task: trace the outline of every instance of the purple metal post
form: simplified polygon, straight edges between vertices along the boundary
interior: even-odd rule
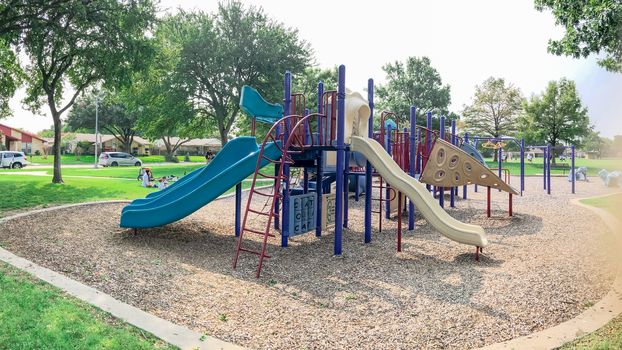
[[[372,238],[371,232],[372,224],[372,186],[372,164],[368,161],[366,162],[365,179],[365,205],[364,220],[365,224],[364,229],[364,243],[370,243]],[[368,79],[368,98],[370,110],[370,115],[368,123],[368,137],[373,138],[373,122],[374,104],[373,100],[374,90],[374,84],[373,79]]]
[[[440,134],[439,136],[441,140],[444,140],[445,136],[445,116],[441,115],[440,118]],[[439,196],[439,204],[443,209],[444,205],[444,187],[440,185]],[[450,174],[446,174],[447,177]]]
[[[281,236],[281,247],[288,247],[289,227],[289,203],[290,199],[289,190],[289,186],[290,168],[288,163],[284,163],[283,176],[284,174],[285,184],[283,191],[282,223]],[[291,81],[292,75],[288,70],[285,74],[284,91],[284,114],[289,116],[291,101]],[[284,132],[283,145],[286,144],[290,133],[292,132],[291,128],[290,121],[286,119]],[[288,152],[284,148],[283,152]]]
[[[467,199],[467,185],[464,185],[463,188],[463,199]],[[468,143],[469,141],[468,134],[469,133],[465,132],[463,141],[464,143]]]
[[[547,149],[546,147],[542,147],[543,153],[543,187],[546,191],[547,187],[547,159],[548,161]]]
[[[452,187],[449,189],[451,192],[449,195],[449,206],[453,208],[457,207],[456,206],[456,191],[457,187]],[[456,137],[456,121],[455,119],[451,121],[451,142],[454,146],[457,142]]]
[[[344,131],[345,119],[344,115],[345,111],[345,75],[346,71],[344,65],[340,65],[339,68],[338,91],[337,98],[338,107],[337,124],[337,139],[336,150],[337,154],[336,165],[336,177],[335,228],[334,255],[340,255],[342,254],[343,206],[343,198],[342,194],[344,185],[343,181],[345,149],[344,140]]]
[[[345,161],[343,175],[343,196],[344,200],[343,205],[343,227],[346,228],[348,227],[348,220],[349,198],[349,167],[350,151],[346,149],[344,153],[344,159]]]
[[[575,145],[571,145],[571,164],[572,184],[572,194],[575,194],[576,177],[575,174]]]
[[[551,168],[550,166],[551,162],[551,144],[547,145],[547,194],[551,195]]]
[[[409,149],[409,172],[411,177],[415,178],[416,146],[416,106],[410,106],[410,131],[409,136],[410,140]],[[414,230],[415,222],[414,217],[415,211],[415,207],[413,202],[409,198],[409,209],[408,226],[408,230]]]

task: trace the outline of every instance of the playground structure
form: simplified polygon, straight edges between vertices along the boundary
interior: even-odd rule
[[[415,229],[414,213],[417,209],[438,232],[454,241],[476,247],[476,260],[488,242],[482,228],[455,220],[444,211],[445,191],[449,191],[450,206],[455,207],[459,186],[463,187],[463,199],[467,198],[467,185],[486,186],[488,193],[487,217],[491,217],[490,200],[492,188],[509,194],[509,213],[512,217],[512,196],[524,192],[524,141],[510,138],[494,139],[500,159],[498,169],[489,169],[477,149],[478,140],[490,142],[492,138],[457,136],[455,120],[451,124],[451,131],[446,130],[444,116],[440,116],[440,130],[432,130],[432,113],[427,113],[426,127],[416,125],[416,106],[411,107],[409,128],[401,128],[389,118],[395,115],[386,111],[381,113],[380,130],[374,131],[374,88],[372,78],[368,82],[367,98],[345,88],[345,66],[339,66],[338,90],[324,91],[324,83],[318,82],[317,113],[308,113],[305,95],[291,92],[292,75],[286,71],[284,82],[284,101],[283,106],[265,101],[256,90],[248,86],[242,87],[240,106],[251,118],[251,134],[255,135],[257,122],[268,123],[270,129],[259,146],[254,136],[235,138],[226,145],[210,164],[194,171],[164,190],[134,201],[122,210],[121,226],[135,229],[160,226],[183,218],[210,202],[235,185],[235,234],[238,238],[233,265],[237,266],[240,253],[250,253],[259,256],[256,276],[259,278],[264,259],[271,257],[267,254],[267,241],[280,231],[282,247],[287,247],[290,237],[314,231],[317,237],[334,224],[334,255],[342,255],[342,232],[348,225],[348,204],[351,188],[356,201],[365,192],[364,221],[364,243],[372,241],[372,214],[378,214],[378,225],[381,232],[383,217],[397,216],[397,251],[401,251],[402,214],[408,212],[408,230]],[[511,187],[509,170],[502,168],[502,143],[509,140],[516,142],[521,150],[520,192]],[[253,180],[242,216],[242,181],[252,174]],[[260,235],[261,249],[251,249],[243,242],[246,234]],[[301,169],[303,183],[295,184],[294,169]],[[379,211],[372,211],[372,201],[379,201]],[[379,198],[373,198],[374,188],[378,188]],[[333,181],[335,192],[331,194]],[[273,184],[265,188],[266,182]]]

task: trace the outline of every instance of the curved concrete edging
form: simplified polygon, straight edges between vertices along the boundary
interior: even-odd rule
[[[118,300],[109,295],[47,268],[43,267],[16,255],[0,247],[0,260],[10,265],[45,281],[71,295],[100,309],[124,321],[148,332],[168,343],[183,349],[243,349],[245,348],[193,331],[186,327],[175,324]],[[9,221],[24,217],[29,215],[74,207],[99,204],[126,203],[130,201],[114,201],[98,201],[64,205],[30,211],[3,218],[0,218],[0,224]]]
[[[616,255],[617,274],[610,290],[599,302],[572,319],[542,331],[480,348],[480,350],[515,349],[554,349],[597,330],[622,313],[622,257]],[[583,199],[602,198],[620,193],[614,193],[608,195],[577,199],[573,199],[571,203],[591,210],[601,218],[612,232],[619,248],[622,250],[622,231],[620,231],[620,220],[605,210],[578,202]]]

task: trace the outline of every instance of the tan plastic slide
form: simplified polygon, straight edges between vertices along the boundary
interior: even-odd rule
[[[461,222],[453,218],[443,209],[439,205],[437,201],[422,183],[406,174],[384,149],[379,143],[372,139],[352,135],[350,144],[351,150],[363,154],[386,181],[393,187],[408,197],[429,223],[443,235],[457,242],[475,246],[484,247],[488,245],[486,235],[482,227]]]

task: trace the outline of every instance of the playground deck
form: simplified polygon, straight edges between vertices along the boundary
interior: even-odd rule
[[[372,245],[363,245],[363,202],[350,202],[350,229],[344,231],[344,253],[342,257],[332,258],[332,234],[317,240],[313,234],[292,238],[288,249],[278,248],[278,239],[273,239],[269,252],[278,263],[267,264],[259,281],[254,276],[256,259],[244,255],[236,271],[231,269],[233,246],[233,198],[215,201],[184,220],[161,228],[142,230],[135,236],[118,225],[122,205],[114,204],[49,212],[7,223],[0,227],[0,243],[10,251],[103,291],[123,301],[164,318],[218,338],[254,348],[427,348],[434,347],[457,348],[476,347],[532,333],[570,319],[601,298],[608,290],[615,273],[608,268],[612,245],[604,224],[592,213],[569,203],[571,199],[612,192],[597,177],[577,187],[577,195],[561,190],[548,197],[542,189],[541,178],[527,178],[527,196],[515,198],[514,218],[507,218],[507,194],[493,191],[493,218],[485,218],[485,191],[469,192],[469,201],[457,201],[457,209],[448,209],[449,214],[462,221],[483,226],[489,235],[490,246],[486,248],[480,262],[474,262],[472,248],[445,239],[418,216],[415,233],[404,232],[402,253],[395,253],[395,222],[383,222],[383,233],[374,232]],[[555,188],[570,186],[565,178],[552,178]]]

